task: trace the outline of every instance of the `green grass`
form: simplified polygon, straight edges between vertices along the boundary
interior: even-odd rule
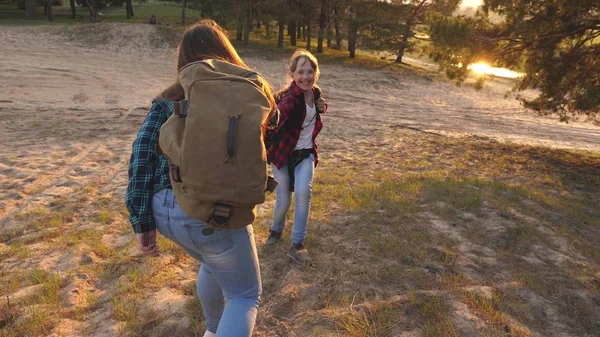
[[[100,11],[103,15],[99,16],[100,22],[106,22],[145,23],[152,14],[156,15],[157,22],[170,25],[178,25],[181,21],[181,8],[178,4],[161,1],[149,1],[145,3],[140,3],[133,1],[134,18],[126,19],[125,6],[118,8],[114,8],[108,7]],[[43,12],[43,7],[35,7],[36,15],[34,20],[25,20],[25,10],[17,10],[16,5],[0,5],[0,24],[17,25],[65,25],[82,24],[87,23],[89,12],[87,8],[76,6],[77,15],[75,19],[71,18],[71,10],[68,1],[64,1],[63,6],[53,6],[54,22],[49,22]],[[188,7],[186,10],[186,21],[193,22],[199,18],[199,12]]]
[[[14,218],[15,223],[6,230],[0,233],[0,239],[5,242],[15,239],[24,243],[30,243],[55,237],[60,235],[60,227],[74,220],[75,210],[69,206],[62,206],[58,205],[50,208],[43,206],[38,206],[17,214]],[[26,238],[19,238],[26,233],[28,233]]]
[[[30,276],[34,282],[38,282],[41,286],[38,293],[30,296],[17,306],[5,306],[3,303],[0,309],[0,336],[6,337],[47,335],[53,328],[57,322],[60,297],[60,291],[63,284],[63,279],[57,274],[52,274],[37,270],[33,270]]]

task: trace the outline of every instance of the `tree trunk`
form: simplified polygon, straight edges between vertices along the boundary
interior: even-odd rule
[[[25,2],[26,18],[26,19],[30,20],[34,19],[34,5],[33,0],[22,0]]]
[[[278,41],[277,45],[280,49],[281,48],[283,47],[284,37],[284,22],[283,20],[279,20],[278,23]]]
[[[77,18],[76,17],[76,13],[75,2],[74,0],[70,0],[71,14],[73,19]]]
[[[289,28],[288,28],[291,33],[290,36],[290,42],[291,46],[295,46],[297,45],[297,41],[296,30],[297,22],[293,20],[288,24]]]
[[[88,21],[91,22],[97,22],[97,19],[98,9],[96,0],[85,0],[87,5],[88,5],[89,13]]]
[[[348,45],[349,57],[351,58],[355,58],[356,48],[356,40],[358,28],[357,24],[353,22],[350,22],[349,26]]]
[[[182,12],[181,21],[182,26],[185,26],[186,22],[185,12],[186,6],[186,0],[182,0],[182,5],[181,3],[182,8]]]
[[[395,61],[397,63],[402,63],[402,60],[406,49],[408,45],[408,40],[411,30],[410,28],[412,24],[412,20],[408,20],[404,29],[403,30],[403,35],[402,40],[400,44],[397,57]]]
[[[418,13],[425,4],[427,0],[422,0],[414,10],[411,15],[406,21],[405,26],[403,30],[403,34],[402,41],[400,44],[398,53],[395,63],[402,63],[402,59],[404,55],[405,50],[408,46],[408,39],[411,33],[411,28]]]
[[[302,39],[302,24],[299,20],[297,23],[297,33],[296,38],[298,39]]]
[[[327,0],[322,0],[321,5],[321,11],[319,21],[318,41],[317,46],[317,53],[322,53],[323,51],[323,42],[325,34],[326,24],[326,12]]]
[[[134,16],[134,14],[132,4],[132,0],[126,0],[126,11],[127,19],[129,19]]]
[[[342,38],[341,33],[339,16],[339,8],[336,6],[334,9],[335,18],[334,19],[335,36],[336,44],[335,49],[341,50],[341,47]]]
[[[249,36],[252,29],[253,13],[252,2],[251,2],[248,9],[247,16],[246,26],[244,32],[244,45],[246,48],[249,44]]]
[[[48,4],[46,4],[48,3],[44,4],[44,15],[47,15],[48,11]]]
[[[332,28],[331,24],[328,24],[326,30],[326,34],[327,48],[331,48],[332,46],[332,34],[333,36]]]
[[[312,45],[311,47],[312,41],[312,24],[310,19],[309,18],[308,23],[306,29],[306,39],[307,45],[306,49],[309,51],[311,51]]]
[[[266,33],[267,39],[270,39],[270,22],[268,21],[265,23],[264,24],[266,29]]]
[[[244,17],[240,14],[242,13],[238,14],[237,24],[236,33],[236,41],[242,41],[243,31],[243,26],[242,17]]]
[[[52,4],[52,0],[47,0],[47,18],[50,22],[54,21],[53,10]]]

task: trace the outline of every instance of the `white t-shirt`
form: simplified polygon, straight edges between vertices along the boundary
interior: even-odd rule
[[[311,149],[314,147],[313,144],[312,136],[316,121],[316,113],[317,115],[316,107],[313,102],[313,107],[306,105],[306,116],[302,124],[302,128],[295,150],[307,149]]]

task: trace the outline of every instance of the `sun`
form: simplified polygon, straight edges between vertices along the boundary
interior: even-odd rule
[[[518,78],[523,76],[523,74],[504,68],[498,68],[492,67],[486,63],[482,62],[478,62],[468,66],[468,69],[478,74],[488,74],[493,75],[498,77],[509,78]]]

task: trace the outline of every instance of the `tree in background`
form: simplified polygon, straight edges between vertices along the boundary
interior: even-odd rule
[[[182,10],[181,19],[181,25],[185,26],[186,24],[186,17],[185,12],[187,5],[186,0],[181,0],[181,6]]]
[[[454,18],[435,16],[431,18],[431,37],[434,48],[431,55],[451,77],[463,82],[468,73],[468,65],[474,62],[485,61],[495,66],[506,67],[521,71],[525,74],[514,88],[519,91],[531,88],[539,90],[539,95],[533,99],[519,98],[527,108],[531,108],[541,114],[558,114],[562,121],[567,121],[570,117],[580,114],[595,117],[600,109],[600,1],[593,0],[568,1],[564,0],[484,0],[483,13],[473,18],[460,17]],[[486,15],[492,11],[504,17],[505,21],[501,23],[492,23]]]
[[[398,51],[396,59],[396,63],[401,63],[404,55],[405,51],[411,47],[409,43],[409,38],[415,37],[414,29],[415,25],[425,23],[425,18],[428,13],[437,13],[442,16],[451,16],[454,11],[459,7],[461,0],[411,0],[408,4],[409,8],[404,15],[401,33],[401,40],[398,47]],[[398,0],[403,4],[404,4],[404,1]]]
[[[348,50],[350,59],[355,57],[359,34],[360,29],[365,26],[376,21],[376,18],[374,14],[374,9],[385,2],[369,0],[354,0],[349,3],[346,12]]]
[[[22,0],[24,1],[25,9],[26,19],[30,20],[34,18],[34,4],[33,0]]]
[[[132,0],[127,0],[125,1],[126,7],[126,15],[127,19],[129,19],[134,16],[133,8],[132,4]]]
[[[254,17],[257,15],[258,7],[258,0],[245,0],[245,8],[246,24],[244,32],[244,46],[249,46],[249,37],[252,30]]]
[[[74,20],[76,17],[76,13],[75,0],[70,0],[71,16]]]
[[[274,0],[270,1],[266,1],[261,7],[262,11],[262,15],[267,18],[267,26],[270,19],[274,19],[277,23],[278,30],[277,39],[277,45],[279,48],[283,48],[285,29],[286,23],[288,20],[290,15],[289,11],[289,7],[286,0]]]
[[[321,0],[320,9],[319,22],[319,26],[317,44],[317,53],[323,53],[323,42],[325,38],[325,32],[327,28],[328,20],[328,14],[329,8],[328,3],[329,5],[330,0]]]

